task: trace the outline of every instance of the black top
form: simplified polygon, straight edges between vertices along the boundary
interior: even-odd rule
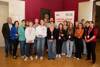
[[[52,33],[50,30],[50,28],[48,28],[47,31],[47,39],[53,40],[57,39],[57,29],[55,27]]]
[[[9,39],[10,37],[10,31],[9,24],[8,23],[4,23],[2,29],[2,33],[4,38],[7,39],[5,38]]]
[[[73,41],[74,37],[74,28],[70,29],[71,28],[68,28],[66,34],[66,40],[70,40]]]
[[[65,38],[65,30],[63,30],[57,29],[57,39],[60,40],[64,40]],[[62,37],[62,35],[63,35],[63,36]]]

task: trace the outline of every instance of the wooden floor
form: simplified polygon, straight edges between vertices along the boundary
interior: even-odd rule
[[[84,56],[80,61],[79,59],[79,61],[73,58],[69,58],[71,59],[64,57],[63,57],[60,59],[53,60],[49,60],[46,58],[43,59],[45,60],[35,60],[35,57],[33,61],[27,60],[29,61],[23,61],[19,56],[18,59],[14,60],[14,59],[11,58],[13,57],[5,58],[4,55],[4,49],[2,48],[0,48],[0,67],[100,67],[100,43],[98,43],[97,46],[96,50],[97,56],[97,60],[96,64],[92,65],[94,64],[91,64],[91,61],[86,61]]]

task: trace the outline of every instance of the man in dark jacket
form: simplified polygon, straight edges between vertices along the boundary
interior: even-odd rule
[[[10,40],[10,32],[12,25],[12,20],[9,16],[7,19],[7,23],[4,23],[2,27],[2,33],[4,38],[5,44],[5,57],[8,57],[9,53],[11,56],[12,52],[12,48]]]

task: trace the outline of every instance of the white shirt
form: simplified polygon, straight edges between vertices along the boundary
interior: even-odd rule
[[[47,36],[47,27],[45,26],[38,25],[40,26],[36,27],[36,36],[42,38],[43,38]]]
[[[34,42],[34,40],[36,36],[35,29],[32,27],[28,27],[25,29],[25,33],[26,43],[29,43],[27,42],[32,41],[33,44]]]
[[[10,31],[12,27],[12,24],[8,24],[9,26]]]

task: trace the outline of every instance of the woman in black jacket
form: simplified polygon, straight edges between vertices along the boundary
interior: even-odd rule
[[[57,34],[57,38],[56,49],[57,53],[56,51],[57,55],[56,53],[56,58],[59,58],[57,57],[61,58],[62,47],[64,36],[64,31],[63,24],[61,22],[58,27]]]
[[[57,35],[57,31],[54,26],[54,25],[51,24],[48,29],[47,32],[47,37],[48,49],[48,59],[55,59],[56,55],[56,41]]]

